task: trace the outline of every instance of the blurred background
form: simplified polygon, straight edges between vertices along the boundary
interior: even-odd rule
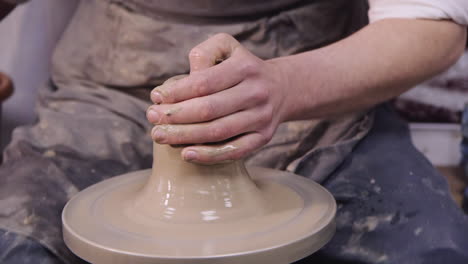
[[[56,43],[72,15],[78,0],[42,0],[40,1],[31,1],[16,8],[0,23],[0,71],[10,76],[13,81],[15,88],[13,95],[2,103],[1,126],[1,149],[3,150],[10,140],[13,129],[19,125],[32,124],[36,117],[34,110],[37,89],[46,82],[49,76],[49,64],[51,55]]]

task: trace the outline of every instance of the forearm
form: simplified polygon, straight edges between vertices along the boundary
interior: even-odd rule
[[[282,77],[288,91],[284,101],[283,121],[301,119],[320,118],[365,109],[396,96],[424,80],[444,70],[456,61],[465,47],[466,29],[454,23],[447,21],[415,20],[406,19],[388,19],[371,24],[355,34],[341,41],[320,49],[296,55],[270,60],[280,68],[283,73]]]

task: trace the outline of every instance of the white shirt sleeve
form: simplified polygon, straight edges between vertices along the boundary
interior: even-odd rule
[[[448,20],[452,20],[457,23],[463,25],[468,25],[468,0],[369,0],[369,17],[370,23],[386,18],[406,18],[425,19]]]

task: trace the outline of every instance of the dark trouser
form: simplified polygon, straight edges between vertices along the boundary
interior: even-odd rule
[[[407,127],[387,105],[377,108],[374,126],[368,135],[355,148],[353,152],[323,184],[332,192],[338,202],[337,233],[331,242],[317,253],[296,263],[352,263],[439,264],[468,264],[468,219],[456,205],[450,196],[447,184],[444,179],[411,143]],[[58,259],[36,241],[17,234],[1,231],[0,236],[0,263],[61,263]],[[32,166],[26,163],[27,158],[22,166]]]
[[[422,154],[417,151],[411,143],[408,128],[388,106],[377,109],[374,126],[368,135],[355,148],[352,154],[347,157],[342,165],[324,182],[324,186],[333,194],[338,203],[337,232],[332,241],[321,251],[297,263],[359,263],[432,264],[468,264],[468,219],[456,205],[450,195],[447,183]]]

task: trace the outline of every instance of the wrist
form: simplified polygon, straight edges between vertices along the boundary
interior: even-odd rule
[[[323,89],[326,77],[328,71],[322,67],[318,68],[317,65],[325,66],[323,60],[320,50],[315,50],[299,54],[271,59],[270,61],[279,67],[278,74],[283,92],[283,105],[281,113],[282,122],[289,121],[310,119],[320,117],[315,114],[320,106],[319,102],[326,96],[326,89]]]
[[[297,101],[297,96],[298,82],[296,74],[294,72],[294,65],[289,55],[286,57],[280,57],[268,60],[267,62],[274,67],[274,74],[273,78],[275,78],[276,86],[278,87],[277,92],[278,94],[279,108],[277,113],[279,122],[280,123],[293,120],[293,117],[298,108]]]

